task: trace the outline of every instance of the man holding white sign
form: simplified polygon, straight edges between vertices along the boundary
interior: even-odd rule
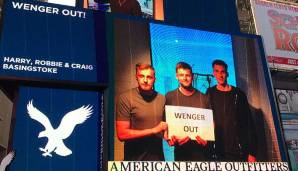
[[[207,97],[192,86],[193,79],[193,75],[191,66],[184,62],[179,62],[176,66],[176,77],[179,83],[179,87],[177,89],[167,93],[166,96],[166,120],[168,124],[168,131],[170,139],[168,141],[169,145],[175,145],[175,161],[203,161],[208,160],[205,154],[207,146],[207,140],[214,140],[213,121],[212,111],[205,108],[209,108],[208,99]]]
[[[255,128],[253,124],[253,120],[251,115],[248,102],[245,93],[238,88],[232,86],[227,83],[228,71],[228,65],[224,61],[220,60],[214,60],[212,64],[213,70],[213,74],[217,81],[217,85],[208,89],[206,94],[209,94],[211,106],[214,112],[215,136],[215,148],[216,156],[215,160],[220,161],[247,161],[252,162],[256,161],[255,155],[256,151],[256,137]]]

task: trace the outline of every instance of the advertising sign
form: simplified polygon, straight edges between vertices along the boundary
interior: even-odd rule
[[[291,166],[292,170],[297,170],[298,168],[298,164],[297,160],[298,154],[298,130],[298,113],[294,114],[291,114],[281,113],[282,125],[283,125],[284,135],[288,151],[288,152],[290,163],[289,165]]]
[[[78,7],[76,8],[68,6],[36,1],[35,0],[15,1],[7,0],[4,7],[5,13],[3,20],[3,26],[1,35],[0,66],[0,77],[12,77],[20,79],[28,78],[39,79],[61,80],[100,83],[106,83],[106,78],[97,73],[106,70],[106,63],[101,60],[107,56],[101,55],[105,50],[105,46],[97,46],[105,40],[104,36],[100,37],[97,35],[105,35],[105,33],[101,34],[96,33],[94,18],[92,10],[87,10]]]
[[[294,113],[298,114],[298,91],[292,90],[285,90],[278,89],[274,90],[276,91],[277,100],[280,112],[283,113]]]
[[[297,21],[298,11],[298,7],[296,6],[284,4],[263,0],[251,0],[253,12],[257,33],[263,37],[265,52],[267,56],[267,60],[270,67],[288,69],[298,69],[298,45],[297,41],[298,33]]]
[[[118,169],[118,164],[113,161],[167,161],[176,162],[195,161],[229,161],[233,162],[266,161],[285,161],[285,154],[281,152],[284,148],[279,125],[275,122],[278,117],[269,80],[269,75],[266,61],[261,48],[261,38],[257,36],[247,37],[193,29],[155,23],[150,24],[122,19],[115,19],[114,24],[114,72],[113,76],[114,84],[113,98],[115,101],[109,106],[110,125],[115,125],[109,129],[114,131],[114,137],[108,140],[115,146],[109,148],[114,155],[109,158],[111,170]],[[193,133],[203,117],[198,115],[190,115],[199,113],[194,108],[212,109],[213,118],[208,121],[212,133],[212,121],[214,126],[214,141],[207,141],[207,132],[195,137]],[[173,136],[173,129],[177,128],[182,124],[184,129],[188,124],[193,128],[180,137],[180,133],[174,132],[177,136]],[[176,112],[187,114],[191,119],[185,119],[180,115],[182,119],[174,123],[170,120],[177,116]],[[120,162],[121,166],[126,167],[135,166],[133,162]],[[168,105],[175,106],[172,112],[167,111]],[[154,166],[154,162],[147,162]],[[158,162],[165,165],[166,162]]]
[[[71,90],[25,87],[20,87],[18,101],[16,106],[15,121],[15,125],[13,130],[12,149],[16,151],[16,156],[10,168],[13,171],[23,170],[38,171],[43,170],[47,171],[54,170],[76,171],[89,170],[96,171],[102,168],[102,143],[101,121],[102,116],[101,112],[101,97],[100,93],[94,92]]]
[[[188,136],[193,140],[195,140],[197,136],[199,136],[205,140],[215,141],[214,140],[214,134],[213,115],[212,110],[208,109],[197,108],[191,107],[176,106],[166,105],[165,107],[166,121],[168,125],[168,136],[171,137],[174,135],[178,137],[184,137]]]
[[[292,170],[297,170],[298,168],[298,164],[297,160],[298,156],[298,125],[298,91],[292,90],[275,89],[276,97],[278,104],[282,122],[285,140],[286,142],[290,163]]]

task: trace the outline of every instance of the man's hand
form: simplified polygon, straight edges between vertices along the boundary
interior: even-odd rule
[[[201,145],[204,146],[208,145],[207,144],[207,141],[203,139],[199,136],[196,136],[196,142]]]
[[[183,138],[179,138],[176,136],[172,136],[170,140],[169,138],[167,141],[170,146],[172,146],[176,144],[177,143],[179,144],[177,145],[182,145],[186,143],[191,139],[187,136]]]
[[[152,130],[154,134],[158,134],[159,133],[167,130],[168,128],[168,126],[166,122],[160,122],[157,126],[153,127]]]
[[[168,134],[168,130],[167,128],[164,132],[163,137],[166,141],[169,141]]]
[[[175,145],[175,144],[177,141],[175,137],[176,136],[172,136],[171,138],[167,140],[169,146],[171,146]]]
[[[173,136],[169,139],[167,139],[168,145],[171,146],[175,145],[177,142],[176,138],[177,137]]]
[[[248,162],[256,162],[256,157],[254,157],[254,156],[249,154],[248,157]]]
[[[180,139],[177,139],[179,145],[182,145],[186,143],[190,140],[190,137],[188,136],[185,137]]]

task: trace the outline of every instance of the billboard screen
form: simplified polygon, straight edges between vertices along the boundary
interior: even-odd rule
[[[266,161],[274,162],[287,160],[283,151],[284,146],[279,125],[277,121],[278,117],[267,66],[261,46],[261,38],[257,36],[240,36],[152,23],[148,24],[137,21],[130,21],[123,19],[116,19],[114,23],[114,72],[113,97],[115,101],[109,106],[110,126],[110,130],[115,130],[114,137],[110,137],[109,141],[114,142],[114,146],[108,148],[113,155],[109,155],[110,169],[120,168],[118,166],[135,167],[139,162],[132,163],[128,162],[111,162],[115,161],[148,161],[147,165],[154,167],[156,163],[148,162],[154,160],[167,161],[161,167],[180,165],[180,169],[188,164],[183,161],[212,161],[227,161],[231,162]],[[196,125],[195,121],[210,126],[211,122],[204,122],[210,115],[209,110],[213,111],[215,141],[202,139],[201,125]],[[182,132],[166,133],[175,130],[170,122],[177,119],[182,121],[176,123],[177,129],[183,122],[184,126]],[[174,119],[165,116],[171,114],[176,115]],[[226,142],[231,142],[232,146],[227,146]],[[207,133],[212,137],[212,130]],[[172,111],[167,113],[168,108]],[[176,135],[171,137],[166,135]]]

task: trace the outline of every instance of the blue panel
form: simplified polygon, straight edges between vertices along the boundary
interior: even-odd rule
[[[179,0],[164,0],[164,9],[165,21],[170,23],[174,23],[177,25],[203,29],[222,32],[235,33],[240,33],[240,28],[238,22],[236,6],[235,1],[231,0],[189,0],[185,1]]]
[[[99,107],[100,101],[100,94],[96,92],[79,91],[71,90],[40,88],[20,87],[19,98],[16,111],[16,119],[13,137],[13,147],[16,151],[17,155],[11,167],[11,171],[49,171],[53,170],[58,171],[84,171],[82,170],[94,171],[99,170],[100,166],[99,165],[101,150],[99,147],[100,140],[102,136],[100,129],[101,111]],[[33,101],[33,106],[45,115],[49,120],[54,129],[58,128],[63,117],[69,112],[84,106],[92,107],[92,114],[82,123],[75,126],[72,133],[62,141],[66,147],[72,151],[72,154],[65,156],[60,155],[59,153],[55,152],[60,146],[55,144],[56,148],[49,153],[53,156],[43,156],[44,153],[38,148],[45,148],[50,139],[43,137],[37,138],[41,131],[45,130],[42,124],[36,120],[32,119],[29,115],[27,106],[32,99]],[[68,122],[73,122],[78,115],[82,115],[82,110],[81,112],[74,114]],[[55,130],[55,135],[58,134],[56,129]],[[49,150],[51,145],[47,146]]]
[[[0,50],[0,76],[16,76],[21,78],[26,77],[47,79],[95,82],[105,83],[106,79],[97,78],[97,64],[101,67],[106,68],[106,63],[97,63],[98,58],[106,58],[106,56],[97,56],[93,13],[91,10],[85,10],[81,8],[76,8],[30,0],[16,1],[11,1],[7,0],[4,8],[5,12],[3,29],[1,37]],[[36,60],[43,60],[61,62],[61,66],[54,66],[50,64],[46,66],[36,62]],[[16,62],[16,58],[29,59],[28,63],[20,63]],[[46,72],[37,72],[41,69],[37,67],[50,68],[57,68]],[[21,65],[26,67],[26,69],[12,69],[13,65]],[[35,67],[35,72],[30,71],[30,67]],[[43,11],[48,8],[48,13]],[[34,7],[40,10],[34,11]],[[102,38],[96,37],[97,40]],[[102,37],[103,41],[106,38]]]

